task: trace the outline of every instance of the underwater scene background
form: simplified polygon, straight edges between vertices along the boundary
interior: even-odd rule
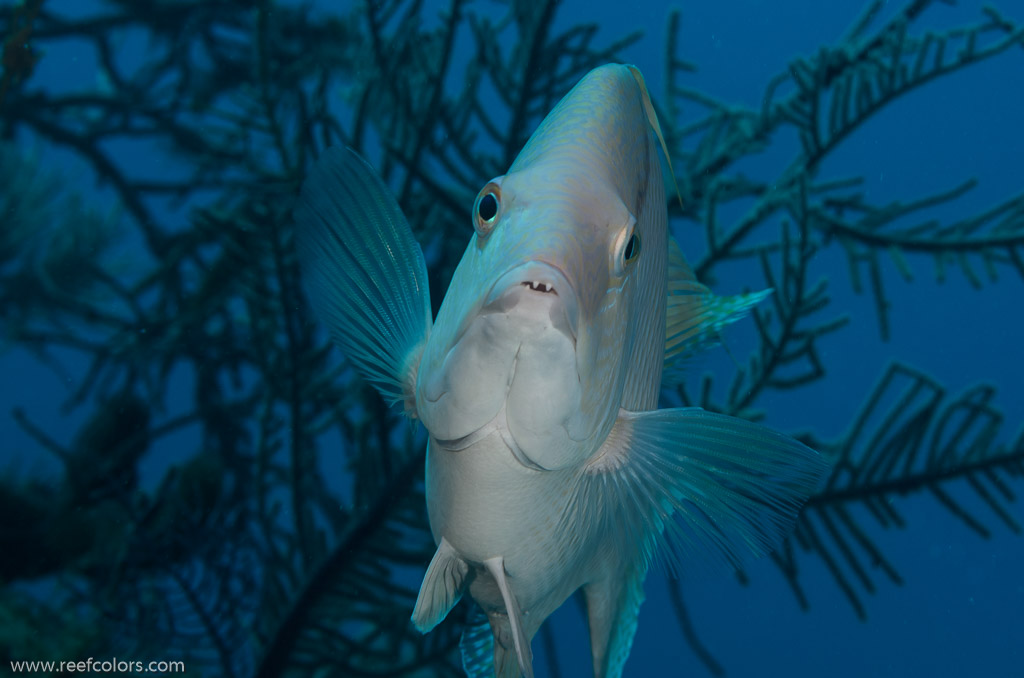
[[[425,637],[408,620],[432,550],[423,494],[424,436],[353,372],[305,304],[293,249],[291,211],[302,178],[325,146],[347,143],[365,155],[392,187],[426,254],[434,300],[439,300],[472,232],[469,211],[479,186],[504,171],[545,113],[592,67],[611,61],[634,63],[644,73],[665,133],[683,201],[669,200],[671,228],[701,280],[723,295],[773,287],[774,295],[689,364],[683,387],[663,392],[665,405],[691,404],[757,420],[798,437],[830,458],[834,474],[804,510],[794,535],[772,556],[748,563],[742,572],[652,570],[626,675],[1024,676],[1024,360],[1024,8],[1016,2],[725,0],[713,3],[499,2],[283,2],[240,0],[30,0],[0,3],[4,48],[0,103],[0,671],[13,671],[12,661],[108,659],[182,661],[192,676],[462,676],[458,647],[463,607]],[[589,675],[589,648],[580,604],[570,599],[533,642],[538,676]]]

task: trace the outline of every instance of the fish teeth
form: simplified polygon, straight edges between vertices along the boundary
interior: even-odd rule
[[[538,291],[545,293],[556,293],[553,286],[543,282],[531,281],[525,281],[521,284],[530,288],[531,290]]]

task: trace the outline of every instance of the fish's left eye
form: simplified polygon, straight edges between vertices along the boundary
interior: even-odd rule
[[[498,208],[497,198],[493,193],[489,192],[481,198],[478,207],[478,217],[483,221],[487,223],[491,222],[496,216]]]
[[[623,257],[626,264],[630,263],[636,259],[640,252],[640,239],[639,234],[633,233],[627,242],[623,253]]]
[[[485,237],[493,230],[501,211],[501,192],[498,183],[491,181],[479,193],[474,204],[473,211],[474,227],[479,237]]]

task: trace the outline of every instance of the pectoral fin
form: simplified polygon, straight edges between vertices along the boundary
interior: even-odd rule
[[[295,212],[296,240],[304,281],[314,309],[344,353],[389,402],[405,402],[407,412],[414,416],[414,393],[416,369],[431,326],[431,309],[424,257],[394,197],[373,169],[351,149],[334,147],[326,150],[304,183]]]
[[[742,318],[755,305],[771,294],[772,290],[724,297],[718,296],[697,280],[674,238],[669,237],[668,292],[666,311],[666,342],[662,383],[667,385],[680,380],[685,359],[696,352],[710,347],[717,343],[721,331],[725,326]]]
[[[609,548],[617,552],[637,553],[646,569],[663,534],[672,566],[702,561],[725,561],[736,566],[745,554],[761,555],[772,550],[790,530],[800,509],[829,468],[822,456],[794,439],[748,421],[693,408],[678,408],[638,413],[622,412],[604,445],[584,469],[571,520],[596,520],[612,541]]]
[[[426,634],[445,618],[461,597],[469,567],[467,563],[459,557],[454,548],[442,537],[441,542],[425,574],[412,615],[412,620],[417,629]]]

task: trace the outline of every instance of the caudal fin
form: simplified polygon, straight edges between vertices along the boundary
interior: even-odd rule
[[[684,369],[687,359],[695,353],[717,344],[725,326],[742,318],[756,305],[772,293],[771,289],[752,293],[729,296],[718,296],[697,280],[674,238],[669,237],[669,245],[666,317],[666,340],[662,381],[663,387],[681,382],[684,375]]]

